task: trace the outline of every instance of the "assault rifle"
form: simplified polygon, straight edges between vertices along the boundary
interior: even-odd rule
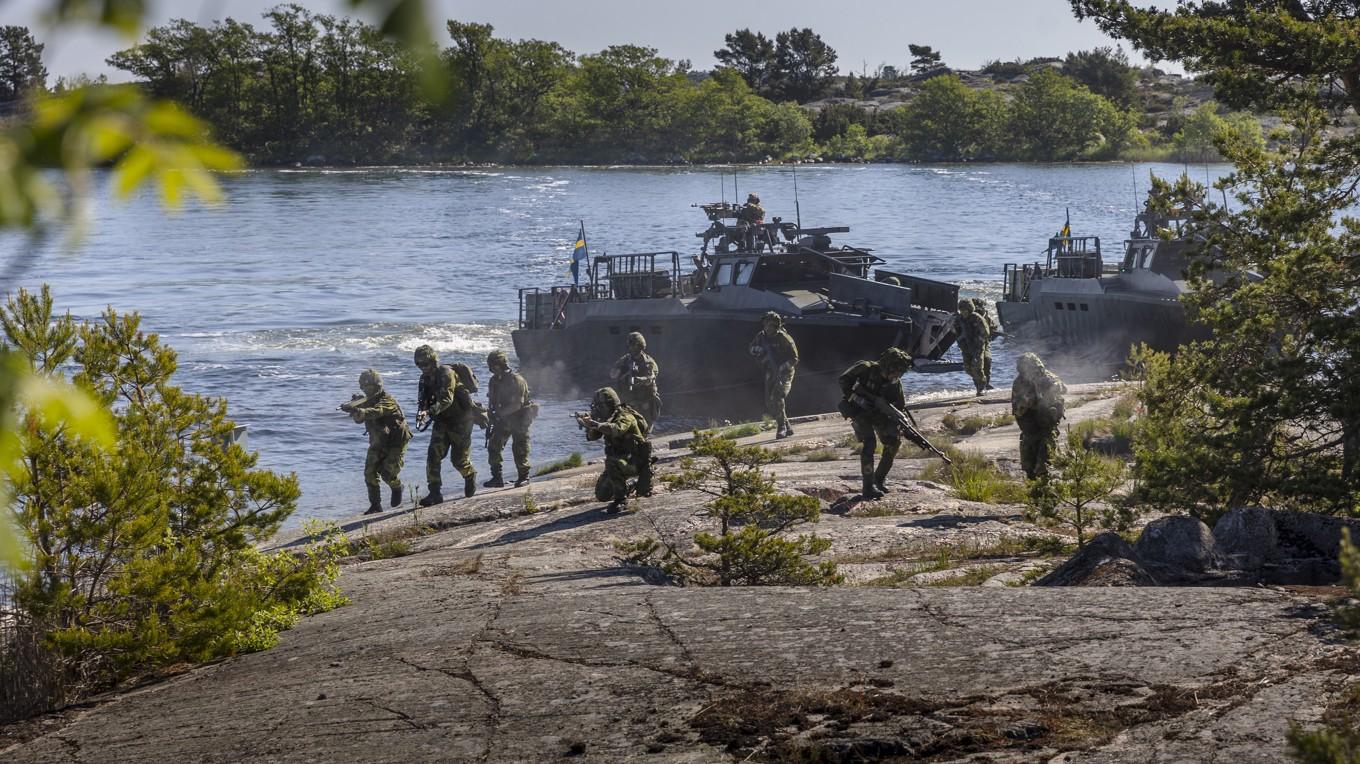
[[[416,424],[416,431],[423,432],[428,429],[431,424],[431,420],[428,411],[422,409],[418,411],[415,422]]]
[[[853,404],[863,409],[876,412],[891,419],[905,438],[917,446],[934,454],[948,464],[953,464],[947,455],[931,443],[917,428],[914,418],[908,410],[899,410],[888,401],[865,390],[862,385],[857,384],[851,393],[850,400]]]
[[[366,395],[359,393],[354,393],[350,401],[340,404],[337,409],[352,416],[354,415],[354,410],[361,403],[367,399]],[[355,421],[362,421],[357,419]]]
[[[571,414],[570,416],[577,422],[578,428],[584,430],[589,429],[584,420],[590,419],[590,412],[586,411],[579,411]]]

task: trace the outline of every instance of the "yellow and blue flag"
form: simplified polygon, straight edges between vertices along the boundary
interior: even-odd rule
[[[588,250],[583,220],[580,225],[580,230],[576,241],[574,247],[570,269],[574,284],[579,284],[580,267],[580,263],[588,259]]]
[[[1067,208],[1066,219],[1064,226],[1060,230],[1058,234],[1059,238],[1067,238],[1071,236],[1070,219],[1070,208]]]

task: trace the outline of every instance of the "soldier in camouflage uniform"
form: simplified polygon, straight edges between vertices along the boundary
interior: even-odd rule
[[[1011,396],[1012,411],[1020,431],[1020,459],[1022,468],[1028,478],[1033,479],[1046,474],[1049,454],[1055,443],[1059,424],[1064,415],[1065,406],[1063,396],[1067,388],[1056,375],[1046,369],[1039,358],[1034,353],[1026,353],[1017,360],[1017,376],[1013,384]]]
[[[587,440],[605,439],[605,469],[594,487],[597,500],[611,502],[605,511],[616,512],[625,508],[629,491],[628,478],[636,476],[634,488],[638,496],[650,496],[652,479],[651,446],[646,439],[638,414],[620,400],[611,388],[600,388],[594,395],[589,414],[578,415],[580,423],[587,429]]]
[[[881,398],[900,410],[905,410],[905,401],[900,379],[911,366],[912,358],[899,348],[890,348],[881,355],[878,361],[860,361],[850,367],[838,378],[844,395],[839,411],[850,420],[856,437],[862,442],[860,456],[863,499],[880,499],[888,490],[884,482],[900,447],[900,436],[896,422],[857,400],[857,393]],[[883,450],[878,465],[874,465],[875,449],[881,440]]]
[[[617,360],[613,370],[614,388],[623,403],[642,416],[641,424],[645,433],[649,433],[659,417],[662,404],[657,385],[659,368],[656,362],[646,351],[646,340],[640,332],[631,332],[627,339],[629,352]]]
[[[441,468],[445,454],[449,455],[451,463],[464,479],[464,497],[474,496],[476,488],[476,475],[470,460],[473,424],[477,410],[466,387],[460,385],[453,368],[439,364],[437,353],[428,345],[423,345],[416,349],[414,356],[415,365],[421,369],[418,398],[418,423],[428,417],[433,425],[427,455],[426,474],[429,494],[419,502],[423,507],[443,502]]]
[[[400,479],[406,448],[412,437],[403,413],[395,398],[384,390],[381,376],[376,370],[367,369],[359,376],[359,387],[364,392],[339,408],[349,413],[355,422],[365,424],[369,442],[364,473],[370,507],[364,514],[373,514],[382,512],[379,478],[390,486],[390,505],[395,508],[401,504],[403,489]]]
[[[981,298],[973,298],[972,302],[976,312],[985,320],[987,331],[986,335],[989,341],[997,332],[997,327],[989,312],[986,301]],[[982,370],[986,383],[986,389],[994,389],[990,381],[992,376],[991,371],[991,365],[992,359],[989,351],[984,355]]]
[[[981,396],[991,386],[988,374],[990,364],[990,336],[987,319],[976,311],[974,304],[970,299],[963,299],[958,304],[960,319],[960,327],[957,343],[963,355],[963,363],[964,369],[974,381],[977,396]]]
[[[796,345],[782,324],[782,317],[777,312],[769,311],[762,318],[762,329],[751,342],[749,352],[764,368],[765,412],[773,418],[777,426],[776,439],[785,438],[794,434],[787,420],[785,401],[790,391],[799,357]]]
[[[497,349],[487,356],[487,364],[492,376],[488,386],[489,428],[487,446],[491,478],[482,485],[486,487],[501,487],[505,485],[502,471],[503,459],[502,452],[507,441],[512,440],[512,453],[517,470],[516,488],[529,483],[530,426],[538,408],[531,401],[527,383],[521,375],[511,371],[506,353]]]
[[[741,230],[741,235],[745,250],[757,250],[757,244],[760,240],[760,226],[764,224],[765,211],[761,205],[759,195],[751,193],[738,213],[738,220]]]

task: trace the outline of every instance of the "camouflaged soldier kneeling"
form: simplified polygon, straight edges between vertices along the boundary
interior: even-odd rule
[[[605,469],[594,487],[597,500],[611,502],[605,511],[616,512],[625,509],[629,492],[628,478],[636,476],[637,480],[633,488],[639,496],[650,496],[652,479],[651,444],[645,437],[639,414],[621,402],[615,391],[609,388],[601,388],[594,393],[589,414],[578,414],[578,420],[586,429],[587,440],[605,439]]]
[[[354,421],[365,425],[369,441],[364,473],[370,506],[364,514],[373,514],[382,512],[379,478],[390,486],[390,505],[395,508],[401,504],[403,492],[400,476],[407,444],[413,437],[400,407],[395,398],[384,390],[382,378],[376,370],[366,369],[359,377],[359,386],[363,394],[340,406],[341,410],[350,414]]]

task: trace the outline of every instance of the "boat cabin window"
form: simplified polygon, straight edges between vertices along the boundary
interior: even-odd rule
[[[733,270],[733,263],[726,262],[719,265],[714,278],[711,283],[715,286],[720,286],[730,284]]]
[[[1143,269],[1148,267],[1148,259],[1154,249],[1153,244],[1134,244],[1129,246],[1123,265],[1123,270],[1128,271],[1135,269]]]
[[[749,285],[754,271],[754,263],[750,261],[740,261],[736,263],[733,280],[732,284],[744,286]]]

